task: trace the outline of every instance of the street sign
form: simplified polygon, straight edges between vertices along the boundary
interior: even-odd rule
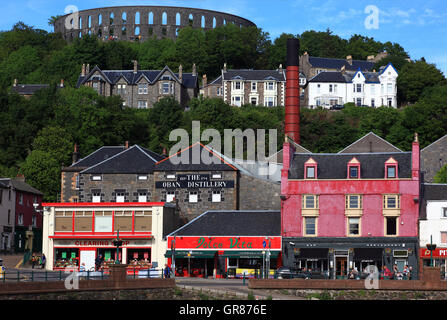
[[[266,245],[266,241],[264,239],[262,246],[263,244],[263,248],[265,248],[267,244]]]

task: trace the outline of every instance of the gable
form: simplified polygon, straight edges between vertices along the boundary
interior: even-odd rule
[[[388,152],[403,152],[401,150],[372,132],[370,132],[350,145],[337,153],[367,153]]]

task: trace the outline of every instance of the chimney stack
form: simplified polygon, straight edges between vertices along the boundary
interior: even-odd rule
[[[224,63],[223,71],[226,72],[227,72],[227,63]]]
[[[195,76],[197,75],[196,65],[194,62],[192,69],[192,75]]]
[[[183,68],[181,64],[179,66],[179,79],[182,84],[183,82]]]
[[[79,156],[78,147],[76,143],[74,145],[74,151],[72,155],[72,164],[77,163],[79,159]]]
[[[372,62],[374,61],[375,57],[374,55],[370,55],[368,56],[367,57],[367,61]]]
[[[90,72],[90,64],[87,64],[86,67],[86,71],[85,72],[87,76]]]
[[[285,114],[285,134],[296,143],[300,144],[300,97],[299,88],[299,52],[300,46],[299,39],[295,38],[291,38],[287,40],[287,58],[286,81],[286,91]]]
[[[127,150],[129,147],[129,141],[125,141],[125,149]]]
[[[136,60],[134,60],[132,61],[134,66],[133,71],[135,74],[138,72],[138,61]]]
[[[202,86],[205,88],[207,85],[207,76],[205,73],[203,76]]]
[[[281,63],[279,66],[278,72],[281,74],[283,73],[283,67]]]
[[[82,77],[86,76],[86,66],[84,63],[82,66],[81,76],[84,76]]]
[[[18,83],[18,79],[14,79],[14,81],[13,86],[16,87],[17,87]]]
[[[61,79],[60,86],[62,88],[64,88],[64,79]]]
[[[351,65],[352,65],[352,55],[348,55],[346,58],[347,62]]]

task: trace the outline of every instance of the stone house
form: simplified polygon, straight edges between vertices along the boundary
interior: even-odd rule
[[[174,73],[167,65],[161,70],[139,70],[138,61],[133,61],[134,65],[133,70],[102,70],[97,66],[90,71],[89,65],[83,65],[81,74],[77,83],[77,87],[86,86],[93,88],[99,95],[106,96],[118,95],[122,98],[124,106],[143,109],[151,108],[157,102],[161,99],[167,97],[172,97],[183,107],[187,107],[190,100],[198,95],[198,78],[195,64],[192,73],[184,73],[180,64],[178,73]]]

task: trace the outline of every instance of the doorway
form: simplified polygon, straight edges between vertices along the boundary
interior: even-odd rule
[[[348,274],[347,265],[347,257],[345,256],[336,256],[335,259],[336,271],[335,269],[336,279],[343,279],[347,278],[347,272]]]
[[[95,265],[96,251],[92,250],[87,250],[85,251],[80,251],[80,265],[85,264],[85,270],[88,271],[94,271],[95,269]]]

